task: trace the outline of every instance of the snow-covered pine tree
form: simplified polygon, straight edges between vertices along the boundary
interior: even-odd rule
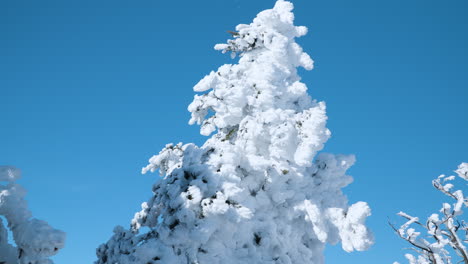
[[[98,264],[111,263],[190,263],[228,264],[247,263],[324,263],[323,251],[326,243],[341,243],[345,251],[364,250],[372,243],[370,233],[363,223],[371,211],[365,202],[361,202],[348,206],[341,189],[352,182],[352,178],[344,173],[354,162],[354,157],[346,155],[317,154],[331,134],[326,127],[325,103],[310,99],[306,85],[300,81],[296,68],[300,66],[308,70],[312,69],[313,61],[293,39],[306,34],[307,28],[293,25],[293,6],[290,2],[279,0],[272,9],[263,11],[248,25],[238,25],[232,39],[225,44],[217,44],[214,49],[240,56],[239,64],[227,64],[203,78],[193,89],[197,92],[206,92],[196,96],[188,109],[193,114],[189,124],[201,124],[201,134],[207,136],[216,131],[201,148],[191,144],[169,144],[157,155],[151,158],[142,173],[158,170],[164,178],[154,185],[152,198],[142,204],[142,210],[135,215],[129,230],[116,226],[112,239],[97,248]],[[149,232],[140,232],[140,227],[149,227]]]
[[[65,238],[65,233],[50,226],[44,221],[33,218],[24,199],[26,192],[22,187],[14,182],[20,177],[20,170],[10,166],[0,166],[0,216],[2,216],[8,221],[8,227],[12,234],[16,246],[8,242],[8,231],[0,217],[0,264],[49,264],[54,263],[48,258],[56,253],[64,246]]]

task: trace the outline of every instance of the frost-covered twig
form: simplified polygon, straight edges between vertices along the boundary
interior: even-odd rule
[[[464,221],[459,219],[463,213],[462,208],[467,206],[467,197],[465,197],[462,190],[451,191],[454,186],[451,182],[455,180],[455,176],[448,176],[442,175],[433,181],[433,186],[442,193],[455,200],[454,204],[443,203],[442,207],[439,212],[431,215],[426,221],[425,225],[419,222],[419,219],[402,212],[398,213],[398,215],[408,220],[397,229],[391,222],[390,225],[400,237],[412,245],[414,250],[420,254],[416,257],[410,254],[405,255],[410,264],[451,264],[453,260],[450,252],[455,252],[460,259],[457,263],[463,263],[468,264],[468,255],[466,247],[467,239],[467,227]],[[468,180],[468,163],[461,163],[456,172],[461,179]],[[412,228],[415,223],[427,234],[426,238],[420,237],[421,233]],[[460,238],[463,234],[464,239]]]

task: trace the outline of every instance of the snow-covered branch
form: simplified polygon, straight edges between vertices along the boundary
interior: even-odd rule
[[[62,231],[54,229],[44,221],[33,218],[31,212],[28,210],[26,201],[24,199],[26,192],[21,186],[14,182],[20,177],[20,170],[10,166],[0,166],[0,216],[3,216],[7,221],[7,227],[0,217],[0,263],[9,264],[51,264],[52,262],[49,257],[56,254],[64,245],[65,235]],[[12,234],[14,243],[10,243],[8,236],[8,229]]]
[[[443,203],[442,207],[438,213],[434,213],[426,220],[425,224],[419,223],[419,218],[411,216],[401,211],[398,215],[408,220],[398,228],[391,224],[391,227],[395,230],[399,237],[405,240],[413,246],[413,250],[418,253],[417,257],[410,254],[405,255],[410,264],[445,264],[458,263],[462,262],[468,264],[468,253],[466,247],[468,241],[467,236],[468,228],[465,222],[461,217],[463,213],[462,209],[467,206],[468,198],[464,195],[462,190],[453,190],[454,186],[452,182],[455,180],[455,176],[450,176],[440,175],[437,179],[433,180],[433,186],[442,193],[456,201],[453,204]],[[461,163],[456,171],[460,178],[466,181],[468,180],[468,163]],[[455,252],[459,260],[454,262],[451,252]],[[422,230],[421,232],[416,231],[416,228]],[[422,231],[424,235],[420,235]]]

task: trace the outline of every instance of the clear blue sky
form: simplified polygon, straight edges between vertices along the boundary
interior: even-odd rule
[[[274,0],[132,1],[115,0],[43,1],[0,0],[0,164],[15,165],[23,170],[22,184],[27,188],[29,205],[36,216],[67,232],[67,246],[55,259],[57,264],[80,264],[93,262],[95,248],[110,237],[113,227],[118,224],[126,226],[143,201],[150,197],[152,184],[158,175],[139,175],[149,157],[171,142],[204,143],[197,126],[188,126],[189,114],[186,109],[193,96],[192,88],[205,74],[225,63],[233,63],[229,56],[212,50],[214,44],[224,42],[229,36],[226,32],[240,23],[248,23],[260,11],[273,6]],[[402,258],[404,244],[391,232],[386,220],[399,220],[394,214],[400,210],[425,217],[438,208],[443,197],[433,190],[430,181],[440,173],[450,173],[461,161],[468,161],[468,15],[468,1],[400,0],[386,1],[364,0],[342,0],[324,1],[296,0],[296,24],[309,27],[309,34],[298,41],[316,62],[316,70],[301,73],[313,97],[327,102],[330,128],[333,134],[325,148],[327,152],[356,154],[358,163],[349,171],[356,181],[345,189],[351,202],[367,200],[374,211],[368,222],[376,237],[376,245],[367,252],[346,254],[334,247],[326,250],[327,263],[391,263]]]

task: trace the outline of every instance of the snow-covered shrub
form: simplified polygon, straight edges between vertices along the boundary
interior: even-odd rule
[[[142,205],[142,210],[135,215],[129,230],[116,226],[112,238],[97,249],[98,264],[111,263],[189,263],[218,264],[252,263],[323,263],[323,251],[326,243],[340,243],[345,251],[366,250],[373,241],[364,221],[371,212],[366,203],[361,202],[348,206],[347,200],[341,189],[353,181],[345,172],[356,161],[353,155],[317,154],[331,135],[326,126],[325,103],[312,100],[297,73],[297,66],[312,70],[313,61],[294,40],[306,34],[308,28],[294,25],[293,6],[290,2],[279,0],[273,8],[259,13],[252,23],[238,25],[232,39],[225,44],[216,44],[215,49],[240,57],[238,64],[227,64],[203,78],[193,89],[198,93],[188,108],[192,115],[189,124],[201,124],[201,134],[208,136],[214,133],[201,148],[191,144],[169,144],[157,155],[151,158],[142,173],[158,171],[164,177],[154,185],[152,197]],[[142,227],[148,228],[149,232],[141,232]]]
[[[438,213],[434,213],[427,219],[425,223],[421,223],[418,217],[413,217],[401,211],[398,215],[408,220],[398,228],[391,225],[398,235],[409,243],[414,251],[417,252],[417,256],[409,254],[405,255],[410,264],[440,264],[463,263],[468,264],[468,253],[466,248],[468,239],[467,235],[468,227],[466,223],[461,217],[463,213],[462,208],[468,206],[468,198],[463,194],[462,190],[453,190],[454,186],[451,182],[455,180],[455,176],[450,176],[440,175],[437,179],[433,180],[433,186],[439,191],[456,201],[452,204],[444,203]],[[456,172],[461,179],[468,181],[468,163],[461,163]],[[458,255],[456,260],[452,259],[451,252],[455,252]],[[417,232],[417,228],[421,230]]]
[[[49,257],[56,254],[64,245],[65,239],[65,233],[59,230],[54,229],[44,221],[33,218],[31,213],[28,209],[26,201],[24,199],[26,192],[21,186],[14,182],[20,177],[20,173],[19,169],[9,166],[0,166],[0,216],[4,217],[8,223],[6,227],[0,217],[0,263],[7,264],[51,264],[52,262]],[[8,232],[7,228],[11,231],[13,236],[14,244],[8,242]]]

